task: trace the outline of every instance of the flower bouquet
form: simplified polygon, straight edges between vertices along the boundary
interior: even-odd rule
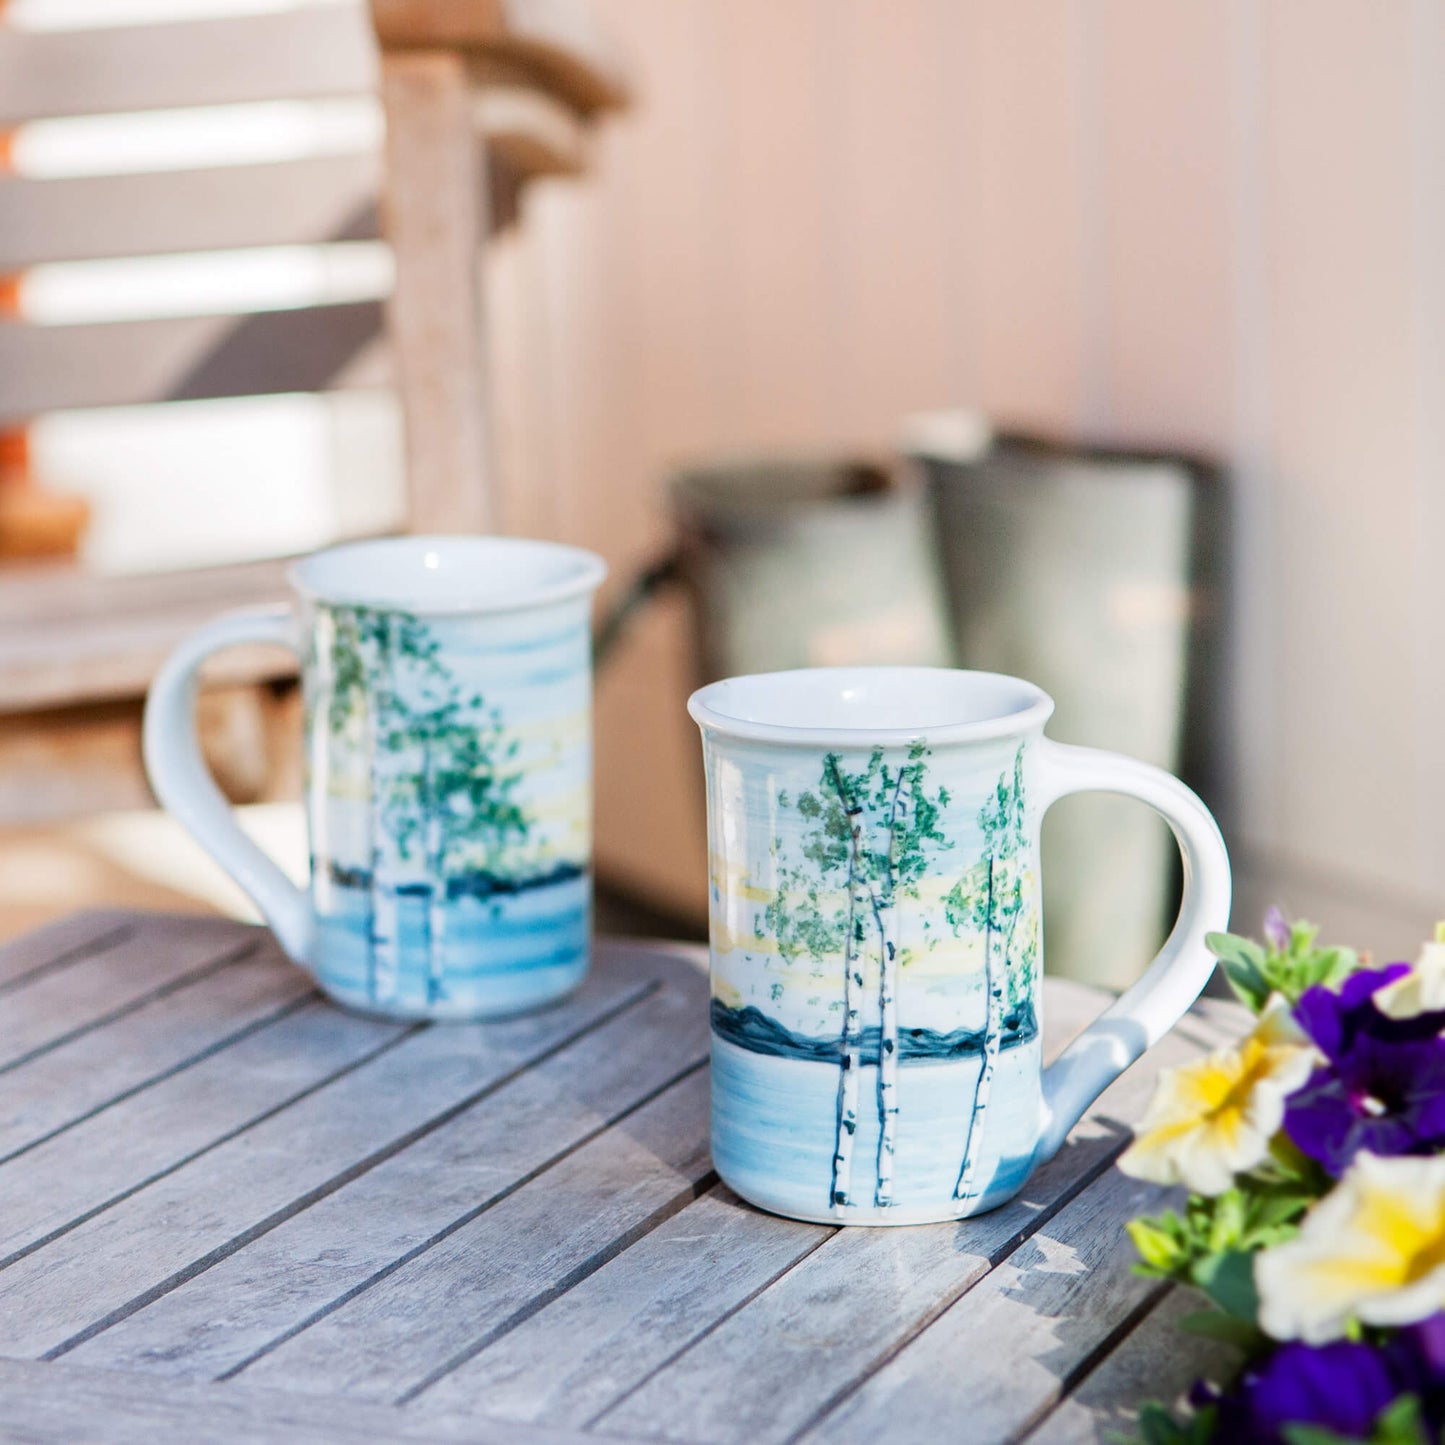
[[[1317,947],[1315,930],[1270,910],[1262,942],[1216,934],[1209,941],[1233,990],[1257,1018],[1243,1041],[1162,1075],[1153,1101],[1119,1167],[1133,1176],[1189,1190],[1183,1209],[1130,1222],[1144,1274],[1185,1283],[1201,1292],[1209,1307],[1185,1320],[1186,1327],[1238,1346],[1243,1368],[1231,1383],[1196,1383],[1183,1420],[1157,1404],[1144,1407],[1138,1425],[1147,1445],[1346,1445],[1426,1445],[1445,1437],[1445,924],[1415,962],[1373,967],[1350,949]]]

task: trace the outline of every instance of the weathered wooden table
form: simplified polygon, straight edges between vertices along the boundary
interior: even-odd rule
[[[1132,1273],[1121,1221],[1162,1196],[1111,1168],[1158,1069],[1239,1030],[1239,1012],[1210,1003],[1115,1087],[1016,1203],[963,1225],[849,1231],[778,1220],[739,1203],[711,1174],[706,1139],[707,988],[698,949],[604,943],[589,984],[566,1004],[529,1018],[479,1026],[409,1027],[351,1017],[323,1003],[264,932],[224,921],[90,912],[0,948],[0,1439],[11,1440],[200,1441],[462,1440],[559,1442],[608,1437],[714,1442],[849,1441],[1059,1442],[1105,1439],[1141,1397],[1175,1394],[1205,1361],[1205,1347],[1172,1327],[1186,1300]],[[1100,1006],[1098,994],[1054,982],[1047,986],[1046,1038],[1055,1049]]]

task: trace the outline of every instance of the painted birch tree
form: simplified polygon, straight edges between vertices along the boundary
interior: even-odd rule
[[[785,873],[766,914],[784,958],[804,944],[815,957],[843,952],[843,1011],[830,1204],[841,1215],[853,1201],[850,1182],[858,1120],[866,962],[871,958],[877,970],[878,1057],[876,1081],[879,1139],[874,1165],[874,1205],[885,1208],[893,1202],[893,1176],[898,1108],[898,972],[904,957],[898,939],[897,906],[903,898],[915,898],[931,852],[950,847],[938,824],[949,797],[945,788],[930,794],[926,784],[926,747],[915,743],[904,762],[890,764],[883,749],[874,749],[863,768],[850,772],[839,754],[826,755],[817,789],[799,795],[796,807],[808,826],[801,851],[810,868]],[[846,901],[842,909],[826,912],[818,899],[841,891]]]
[[[989,1101],[1010,999],[1032,997],[1031,973],[1037,953],[1036,933],[1031,929],[1022,949],[1015,946],[1017,927],[1026,905],[1024,882],[1028,859],[1025,828],[1026,802],[1023,775],[1023,747],[1018,748],[1011,771],[1003,773],[980,811],[978,822],[985,841],[984,859],[948,897],[949,918],[957,926],[965,922],[983,934],[985,1023],[980,1071],[975,1082],[962,1160],[954,1192],[955,1200],[967,1199],[975,1192],[983,1139],[982,1118]]]
[[[407,614],[356,607],[335,609],[328,729],[358,742],[364,758],[366,797],[368,996],[381,1001],[394,995],[399,982],[399,897],[406,889],[426,897],[427,993],[432,1002],[442,995],[450,878],[466,863],[500,877],[508,843],[526,839],[530,822],[515,796],[522,778],[516,738],[508,739],[499,712],[485,710],[480,694],[465,695],[441,660],[439,645],[426,623]]]

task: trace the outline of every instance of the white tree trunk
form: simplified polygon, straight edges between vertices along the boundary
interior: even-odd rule
[[[373,843],[372,850],[372,944],[375,987],[373,999],[382,1004],[395,1000],[400,990],[400,902],[397,889],[408,880],[408,869],[386,817],[386,800],[402,781],[401,771],[406,760],[382,747],[377,753],[372,772]]]
[[[848,884],[849,899],[845,945],[844,1019],[835,1126],[835,1145],[832,1174],[831,1206],[835,1214],[842,1218],[848,1208],[853,1147],[857,1126],[862,1025],[860,1008],[863,992],[863,979],[856,933],[862,911],[859,894],[857,828],[855,824]]]
[[[427,807],[425,849],[431,890],[428,900],[427,959],[427,1001],[432,1004],[442,997],[444,972],[447,912],[447,881],[444,870],[445,858],[445,828],[442,808],[437,800],[431,797],[432,783],[428,761],[426,784]]]
[[[372,956],[372,1000],[382,1004],[395,998],[399,982],[399,905],[397,889],[402,880],[397,867],[394,845],[390,845],[384,827],[376,827],[373,843],[371,876]]]
[[[892,919],[892,908],[881,910],[875,906],[875,918],[879,932],[880,964],[879,998],[880,1032],[877,1095],[880,1129],[876,1163],[875,1205],[888,1208],[893,1202],[893,1180],[898,1102],[897,1075],[898,1068],[897,961],[895,944],[890,935],[888,924]]]
[[[994,941],[995,931],[992,925],[996,884],[996,865],[991,858],[989,866],[985,944],[985,979],[986,1013],[984,1047],[979,1077],[975,1086],[963,1160],[954,1193],[955,1200],[968,1199],[975,1190],[977,1171],[982,1152],[984,1125],[1001,1039],[1005,970],[996,965]]]
[[[368,878],[366,901],[365,932],[367,998],[373,1002],[377,999],[377,965],[375,941],[377,932],[375,881],[379,827],[378,819],[376,731],[372,699],[368,696],[364,701],[363,745],[366,775],[366,863]]]

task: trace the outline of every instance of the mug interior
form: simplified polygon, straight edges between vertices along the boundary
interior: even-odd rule
[[[503,611],[566,600],[592,592],[604,578],[607,569],[601,558],[583,549],[545,541],[484,536],[409,536],[372,539],[331,548],[299,560],[290,571],[295,590],[317,601],[427,614]]]
[[[760,740],[846,746],[906,741],[926,736],[933,741],[964,741],[1022,733],[1042,726],[1053,710],[1052,700],[1035,684],[1002,674],[929,667],[860,667],[807,669],[724,679],[697,691],[689,701],[689,712],[702,727],[727,735]]]

